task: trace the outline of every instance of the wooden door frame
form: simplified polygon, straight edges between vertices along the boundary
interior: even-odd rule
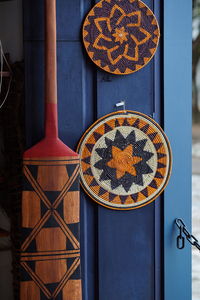
[[[164,32],[163,30],[164,41],[164,129],[171,143],[173,155],[173,168],[170,182],[165,192],[164,207],[164,299],[191,300],[191,248],[188,242],[183,250],[178,250],[176,246],[176,237],[178,232],[174,222],[175,218],[182,218],[190,229],[191,225],[191,149],[192,101],[191,102],[192,89],[191,73],[192,60],[192,1],[184,0],[164,0]]]

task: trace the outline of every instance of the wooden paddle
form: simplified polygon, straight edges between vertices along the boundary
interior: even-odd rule
[[[45,22],[45,128],[45,138],[30,149],[24,153],[23,162],[24,181],[22,197],[21,241],[20,258],[20,300],[58,299],[69,300],[82,300],[80,269],[79,221],[79,156],[62,142],[58,137],[57,106],[57,84],[56,51],[56,0],[45,0],[45,11],[46,15]]]

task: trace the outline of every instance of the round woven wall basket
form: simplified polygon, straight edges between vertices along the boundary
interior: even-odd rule
[[[167,185],[171,172],[172,156],[169,142],[161,127],[152,119],[146,115],[133,111],[118,111],[105,116],[95,122],[85,133],[81,139],[78,148],[81,159],[81,183],[83,188],[90,197],[99,204],[108,208],[122,210],[135,209],[141,207],[150,203],[157,198]]]
[[[89,13],[86,18],[83,25],[83,41],[88,55],[97,66],[110,73],[123,75],[135,72],[142,68],[151,60],[155,53],[159,42],[160,31],[158,23],[153,13],[142,1],[134,0],[102,0],[95,5]]]

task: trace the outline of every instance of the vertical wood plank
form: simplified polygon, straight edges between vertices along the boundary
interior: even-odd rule
[[[191,52],[192,40],[191,36],[192,24],[192,1],[168,0],[164,2],[164,124],[165,130],[170,139],[173,153],[173,170],[171,179],[168,187],[165,192],[164,213],[164,288],[164,299],[191,300],[191,246],[186,242],[186,248],[180,251],[176,247],[176,237],[178,232],[174,223],[175,218],[182,218],[189,229],[191,224],[191,126],[192,123],[191,114],[192,103],[191,98],[192,93],[191,88]]]
[[[163,119],[162,110],[163,106],[162,87],[162,80],[161,76],[162,72],[162,64],[163,42],[163,37],[162,31],[163,33],[162,18],[162,3],[159,1],[154,1],[154,11],[157,19],[160,26],[161,34],[160,42],[155,55],[154,60],[154,117],[155,121],[159,123],[163,129]],[[154,255],[155,259],[154,258],[155,264],[155,277],[154,281],[155,287],[155,300],[159,300],[163,298],[162,292],[163,280],[163,265],[162,256],[163,258],[162,251],[162,231],[163,233],[162,224],[162,213],[164,204],[163,203],[164,199],[163,195],[160,195],[155,202],[155,249]]]
[[[110,299],[120,300],[131,299],[144,300],[142,299],[155,300],[155,259],[155,235],[158,229],[155,220],[155,204],[153,203],[146,207],[132,211],[113,211],[99,206],[98,211],[98,240],[99,270],[99,300]],[[121,100],[125,100],[127,109],[139,111],[154,117],[155,110],[154,95],[155,95],[154,76],[154,59],[146,67],[135,73],[127,76],[120,76],[110,75],[98,70],[97,77],[97,115],[98,117],[116,110],[115,104]],[[153,1],[145,1],[146,4],[153,9]],[[157,105],[157,118],[159,117],[160,111]],[[158,230],[157,239],[160,237]],[[160,241],[156,240],[160,247]],[[156,100],[160,102],[160,98]],[[157,211],[157,218],[159,213]]]

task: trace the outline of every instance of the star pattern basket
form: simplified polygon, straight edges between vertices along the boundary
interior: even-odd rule
[[[118,111],[105,116],[94,123],[85,133],[81,139],[78,147],[78,151],[81,157],[81,182],[82,186],[89,196],[98,203],[109,208],[121,210],[134,209],[146,205],[156,199],[164,189],[169,179],[171,171],[172,157],[169,141],[160,126],[151,118],[141,113],[132,111]]]
[[[123,75],[135,72],[142,68],[151,60],[155,53],[158,45],[160,33],[158,23],[153,13],[142,1],[134,0],[102,0],[96,4],[86,17],[83,26],[83,40],[87,53],[94,63],[99,67],[110,73],[119,74]]]

